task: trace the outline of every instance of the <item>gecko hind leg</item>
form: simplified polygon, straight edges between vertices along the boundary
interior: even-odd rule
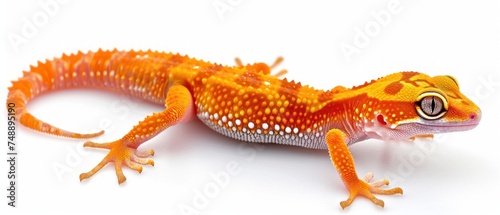
[[[284,58],[280,56],[275,59],[275,61],[270,65],[264,63],[260,63],[248,64],[246,66],[249,69],[257,72],[260,71],[267,75],[271,75],[279,78],[283,76],[289,72],[285,69],[283,69],[274,74],[271,74],[271,71],[281,64],[284,60]],[[245,67],[240,58],[236,57],[235,60],[237,66],[240,67]]]
[[[154,155],[154,151],[150,149],[138,153],[137,149],[141,144],[152,138],[167,128],[178,123],[187,121],[194,117],[194,105],[192,96],[188,89],[181,85],[173,85],[168,92],[165,104],[166,109],[159,113],[155,113],[145,118],[122,138],[113,142],[103,143],[86,142],[83,147],[88,147],[106,149],[110,150],[108,154],[90,171],[80,175],[80,181],[91,177],[107,164],[113,162],[115,167],[115,171],[118,179],[119,184],[123,183],[126,179],[122,170],[122,165],[142,173],[142,165],[150,165],[154,166],[154,161],[148,157]]]
[[[272,63],[269,67],[271,71],[272,70],[274,69],[281,64],[284,60],[284,58],[280,56],[278,57],[277,57],[273,64]],[[288,72],[288,70],[284,69],[280,70],[276,73],[272,75],[276,77],[281,77],[287,74]]]

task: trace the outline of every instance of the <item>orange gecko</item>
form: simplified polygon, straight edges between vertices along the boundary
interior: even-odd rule
[[[96,88],[116,91],[135,98],[139,98],[165,106],[165,110],[146,117],[120,139],[106,143],[86,142],[83,146],[110,150],[106,157],[90,171],[80,175],[80,180],[88,179],[108,163],[114,163],[118,182],[122,184],[126,179],[121,169],[124,165],[141,173],[143,165],[155,165],[150,157],[154,154],[153,150],[137,152],[139,146],[169,127],[196,117],[218,133],[243,141],[292,145],[318,149],[327,149],[332,161],[349,193],[348,199],[340,203],[342,208],[348,207],[357,196],[363,196],[383,207],[384,203],[372,194],[403,194],[402,188],[384,189],[380,187],[390,184],[386,179],[370,183],[374,175],[370,173],[360,179],[356,172],[352,155],[348,149],[349,145],[371,138],[386,140],[401,140],[432,136],[437,133],[469,130],[477,126],[481,118],[481,111],[474,103],[461,93],[456,79],[450,76],[430,76],[416,72],[398,72],[352,88],[338,87],[325,91],[277,77],[285,72],[271,76],[270,71],[281,59],[270,65],[259,63],[243,65],[239,60],[235,66],[224,66],[177,54],[148,51],[100,51],[67,55],[34,65],[9,87],[7,106],[16,105],[15,119],[25,126],[38,131],[60,136],[76,138],[89,138],[101,135],[104,131],[88,134],[70,132],[39,120],[28,112],[26,105],[33,98],[45,92],[70,88]]]

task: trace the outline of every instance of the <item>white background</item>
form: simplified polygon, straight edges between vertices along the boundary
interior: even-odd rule
[[[500,149],[498,141],[500,83],[500,5],[498,1],[394,1],[398,10],[383,24],[372,15],[388,9],[389,1],[274,1],[219,0],[161,1],[69,1],[58,4],[58,10],[46,12],[39,3],[49,0],[33,1],[2,1],[1,82],[1,97],[6,98],[9,83],[39,60],[59,56],[63,53],[113,48],[124,49],[150,49],[176,52],[219,63],[232,64],[235,56],[241,57],[244,62],[272,62],[278,55],[286,58],[281,68],[289,69],[288,77],[322,89],[329,89],[337,85],[354,86],[390,73],[405,70],[423,71],[431,75],[448,74],[458,78],[463,93],[469,96],[483,109],[482,123],[475,130],[438,136],[436,139],[389,143],[370,139],[351,147],[360,175],[373,170],[375,178],[388,177],[392,179],[391,187],[400,186],[405,191],[403,196],[377,196],[387,204],[383,209],[360,197],[344,212],[339,205],[348,195],[326,152],[278,145],[247,145],[221,136],[195,121],[170,128],[141,147],[141,149],[155,148],[155,167],[145,167],[142,175],[126,169],[127,182],[118,186],[113,167],[109,165],[89,180],[79,183],[78,174],[89,170],[105,156],[106,150],[82,149],[82,141],[46,135],[18,126],[18,196],[16,209],[9,208],[4,200],[0,210],[13,214],[48,211],[58,214],[119,213],[182,214],[179,207],[191,207],[199,214],[442,214],[498,214],[500,210],[498,203],[500,168]],[[35,116],[68,130],[84,132],[106,127],[106,133],[95,141],[112,141],[122,136],[141,119],[163,107],[132,100],[117,94],[92,90],[71,90],[43,95],[29,103],[29,109]],[[201,206],[192,205],[196,194],[215,182],[210,175],[225,170],[228,163],[238,163],[240,172],[230,176],[230,181]],[[354,45],[357,29],[364,32],[366,26],[372,26],[368,42],[359,47],[358,53],[351,55],[350,62],[340,48],[341,44]],[[22,28],[33,22],[33,16],[39,19],[31,35],[23,35]],[[1,161],[1,187],[7,187],[7,164]],[[14,44],[9,37],[24,37],[24,43]],[[231,9],[223,12],[215,10],[214,3]],[[56,166],[64,166],[68,172],[54,172]]]

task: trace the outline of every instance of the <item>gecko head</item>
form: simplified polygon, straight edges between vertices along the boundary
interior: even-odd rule
[[[380,129],[376,136],[384,138],[403,139],[419,135],[442,133],[448,132],[469,130],[477,126],[481,118],[481,113],[480,108],[464,95],[460,91],[458,82],[454,77],[446,75],[431,77],[422,73],[410,72],[403,72],[390,75],[378,80],[382,83],[383,89],[378,91],[378,96],[371,98],[384,98],[377,102],[379,108],[374,108],[373,124]]]

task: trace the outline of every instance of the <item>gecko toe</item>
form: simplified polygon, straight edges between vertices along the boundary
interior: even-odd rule
[[[131,160],[139,164],[145,165],[149,165],[154,166],[154,160],[150,158],[143,157],[136,155],[132,154],[130,158],[131,158]]]
[[[86,141],[88,142],[85,142],[83,146],[86,147],[93,148],[110,149],[111,149],[112,145],[111,143],[97,143],[90,141]]]
[[[137,152],[134,154],[139,157],[144,158],[151,156],[154,156],[155,153],[153,149],[150,149],[148,150]]]
[[[142,165],[136,162],[128,160],[126,160],[125,163],[125,165],[131,169],[135,170],[139,173],[142,173],[143,168]]]
[[[398,187],[386,190],[375,187],[371,187],[370,190],[372,193],[377,194],[386,195],[403,194],[403,190],[402,189]]]

